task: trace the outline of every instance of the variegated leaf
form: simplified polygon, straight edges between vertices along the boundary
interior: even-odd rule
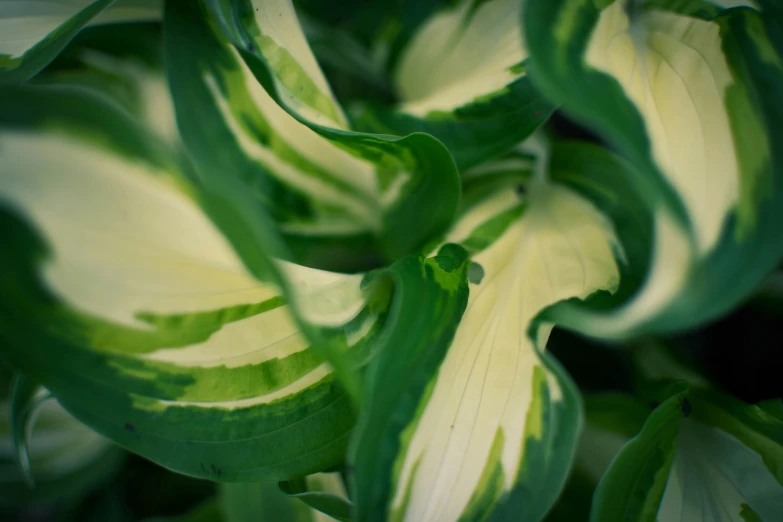
[[[589,520],[592,498],[597,485],[615,457],[629,440],[639,433],[651,409],[645,402],[632,396],[616,392],[587,393],[584,397],[585,418],[583,428],[568,481],[557,502],[545,519],[548,522],[568,522],[576,520]]]
[[[87,92],[47,88],[3,90],[0,195],[4,233],[3,275],[2,357],[44,383],[72,414],[110,439],[161,464],[184,473],[216,479],[286,478],[321,469],[340,460],[354,419],[348,400],[334,379],[331,369],[308,346],[277,284],[258,280],[200,206],[200,193],[179,174],[178,166],[144,129],[127,118],[126,113]],[[345,299],[331,304],[318,297],[318,286],[330,286],[336,299],[343,289],[356,298],[361,277],[303,270],[283,263],[289,284],[297,289],[291,298],[307,300],[309,316],[322,317],[325,328],[344,318],[335,307],[346,305],[364,329],[344,342],[353,347],[373,332],[361,310]],[[351,335],[350,323],[341,336]]]
[[[372,388],[364,393],[370,398],[354,454],[359,517],[368,520],[496,520],[508,515],[537,521],[549,510],[567,477],[581,421],[579,396],[568,376],[551,357],[542,352],[552,325],[540,324],[528,331],[539,311],[557,301],[575,296],[583,298],[599,290],[615,290],[619,276],[614,257],[614,234],[604,217],[586,200],[566,188],[538,179],[531,181],[523,200],[511,189],[499,190],[467,209],[446,239],[461,245],[473,255],[469,272],[470,294],[464,315],[445,356],[431,352],[406,354],[418,367],[443,361],[436,371],[411,379],[411,367],[392,366],[388,359],[403,357],[398,350],[378,359]],[[403,393],[393,384],[405,374],[407,388]]]
[[[309,48],[289,0],[227,2],[204,0],[195,6],[188,2],[169,2],[165,26],[168,58],[168,72],[183,140],[201,166],[240,180],[257,202],[275,218],[297,262],[321,268],[357,271],[392,261],[421,247],[424,242],[447,229],[456,211],[459,197],[459,179],[448,151],[434,138],[420,134],[397,138],[349,131],[342,110],[332,94]]]
[[[431,133],[445,143],[461,168],[470,167],[510,150],[546,120],[554,108],[532,85],[526,71],[527,51],[523,36],[521,8],[524,2],[517,0],[463,0],[452,3],[444,3],[417,27],[394,64],[393,81],[400,103],[394,108],[376,106],[365,109],[357,118],[358,124],[370,130],[401,135],[417,131]]]
[[[163,65],[162,32],[159,26],[151,24],[119,24],[89,27],[80,32],[55,60],[29,82],[33,84],[80,88],[99,93],[117,103],[159,136],[173,145],[178,144],[179,136],[176,126],[173,103],[164,74]]]
[[[613,309],[599,311],[568,303],[551,312],[551,320],[596,336],[621,337],[653,331],[669,331],[691,327],[722,314],[748,295],[783,256],[778,210],[783,202],[783,170],[781,112],[776,93],[783,87],[783,65],[774,24],[777,15],[745,6],[731,9],[695,0],[608,1],[576,0],[529,0],[525,12],[527,40],[531,55],[531,74],[546,93],[616,145],[634,167],[629,173],[636,201],[642,201],[652,220],[647,233],[651,238],[636,251],[647,251],[647,261],[632,265],[635,296],[622,291]],[[614,186],[595,186],[604,192],[598,198],[624,201]]]
[[[656,520],[661,522],[695,520],[722,522],[775,521],[783,510],[783,477],[781,473],[783,458],[783,423],[758,407],[745,404],[731,397],[711,391],[692,389],[681,382],[671,397],[666,400],[651,414],[640,433],[627,444],[613,461],[596,492],[590,520],[611,522],[617,520]]]
[[[219,480],[288,479],[326,468],[341,460],[353,422],[352,405],[332,373],[334,367],[346,389],[355,395],[360,369],[390,342],[389,331],[410,332],[421,346],[442,346],[441,332],[455,328],[463,309],[467,267],[465,250],[453,245],[432,257],[411,256],[377,273],[349,275],[321,271],[270,258],[275,242],[247,209],[248,195],[229,183],[212,184],[217,178],[206,176],[204,185],[190,181],[188,164],[117,105],[89,90],[55,87],[4,88],[2,100],[2,177],[0,184],[5,250],[14,254],[3,259],[2,356],[46,385],[64,406],[79,419],[117,443],[179,472]],[[428,309],[413,318],[396,314],[404,287],[431,288]]]
[[[146,20],[159,20],[162,13],[162,0],[0,0],[0,84],[24,82],[48,64],[83,27],[90,23],[99,24]]]
[[[342,522],[350,522],[353,518],[353,505],[347,498],[346,488],[340,473],[334,472],[330,473],[319,473],[291,481],[281,482],[279,486],[281,491],[287,495],[292,502],[300,502],[309,507],[310,519],[316,522],[335,520]]]
[[[33,396],[27,412],[13,411],[12,397],[5,397],[5,389],[0,397],[0,509],[15,507],[50,506],[62,501],[80,498],[99,486],[103,480],[115,473],[124,459],[123,453],[107,440],[93,432],[71,416],[53,399],[41,400],[46,393],[43,389]],[[29,455],[30,470],[36,486],[31,487],[17,457],[17,438],[11,430],[15,420],[23,422],[25,452]],[[14,413],[20,414],[16,420],[12,417]]]

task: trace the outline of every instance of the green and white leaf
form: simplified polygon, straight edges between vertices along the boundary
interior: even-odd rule
[[[22,374],[18,373],[13,376],[9,391],[9,408],[10,431],[16,452],[17,462],[29,486],[34,487],[35,481],[31,468],[30,456],[28,446],[28,442],[37,410],[42,403],[51,397],[38,383]]]
[[[521,25],[523,1],[515,0],[463,0],[443,5],[431,14],[415,31],[394,64],[393,81],[400,102],[397,107],[368,107],[357,118],[357,124],[373,131],[402,135],[417,131],[430,133],[445,143],[461,168],[472,166],[510,150],[546,120],[554,108],[531,84],[525,69],[527,54]]]
[[[0,0],[0,84],[24,82],[48,64],[82,28],[89,24],[99,24],[134,21],[160,20],[162,12],[162,0]]]
[[[314,521],[338,520],[342,522],[350,522],[353,518],[353,504],[347,497],[346,489],[340,474],[332,472],[333,473],[320,473],[289,481],[281,482],[279,486],[281,491],[288,496],[293,502],[301,502],[310,508],[308,513]]]
[[[652,331],[670,331],[694,326],[723,313],[754,290],[759,281],[778,263],[783,253],[776,210],[783,201],[780,115],[776,92],[783,86],[783,62],[764,26],[764,14],[754,9],[726,9],[700,1],[596,2],[589,0],[531,0],[525,11],[531,73],[542,91],[608,139],[630,160],[632,181],[653,220],[648,264],[636,267],[646,279],[632,298],[625,297],[612,310],[599,312],[568,302],[551,314],[551,319],[595,336],[622,337]]]
[[[615,457],[628,441],[640,431],[652,409],[643,402],[632,396],[617,392],[600,392],[585,395],[584,400],[585,415],[583,428],[569,478],[563,491],[546,518],[547,522],[585,520],[589,518],[593,494],[597,485]]]
[[[522,201],[513,189],[502,190],[465,211],[446,240],[461,245],[473,255],[468,277],[471,288],[466,310],[442,363],[401,400],[388,392],[389,385],[409,371],[378,365],[371,397],[371,413],[359,437],[357,455],[375,455],[374,469],[357,457],[357,501],[360,518],[368,520],[443,520],[502,519],[503,515],[538,521],[556,500],[568,474],[581,422],[580,402],[574,386],[553,358],[542,352],[552,325],[538,324],[529,338],[530,325],[540,311],[555,302],[576,296],[582,299],[599,290],[615,290],[620,276],[614,259],[614,235],[607,221],[590,203],[567,188],[536,179]],[[381,422],[375,407],[394,420]]]
[[[462,171],[462,179],[463,195],[461,203],[461,214],[476,204],[499,190],[506,188],[516,188],[523,187],[533,179],[537,167],[536,154],[518,148],[501,157]]]
[[[179,139],[174,113],[173,101],[165,79],[163,65],[162,32],[159,26],[150,24],[121,24],[89,27],[80,32],[55,60],[32,80],[32,84],[67,86],[86,89],[100,94],[119,104],[137,119],[142,121],[153,131],[170,143],[176,144]]]
[[[434,138],[420,134],[402,138],[351,132],[315,61],[289,1],[263,2],[225,2],[204,0],[196,8],[188,2],[169,2],[165,24],[169,77],[183,140],[201,167],[234,176],[277,221],[295,260],[305,265],[347,271],[366,270],[397,259],[421,247],[430,237],[443,233],[453,219],[459,199],[459,179],[448,151]]]
[[[225,0],[203,0],[203,4],[218,26],[218,31],[233,43],[263,57],[269,68],[274,84],[274,90],[286,106],[305,120],[329,127],[347,129],[347,122],[339,103],[335,98],[312,52],[297,18],[292,2],[288,0],[246,0],[238,2],[229,2]]]
[[[662,342],[648,339],[634,344],[626,352],[633,377],[634,395],[614,391],[585,394],[585,423],[569,480],[562,494],[547,520],[556,521],[585,520],[589,518],[594,491],[615,457],[630,440],[639,434],[656,404],[660,402],[660,392],[662,384],[673,380],[682,381],[691,386],[707,389],[712,387],[711,383]],[[680,406],[686,412],[688,406]],[[638,520],[631,516],[629,520]]]
[[[391,341],[387,331],[407,332],[427,348],[440,329],[429,335],[415,324],[426,317],[455,328],[465,302],[451,297],[460,287],[466,292],[466,251],[454,245],[428,260],[416,255],[378,273],[349,275],[326,272],[270,259],[263,248],[275,243],[262,237],[264,222],[248,222],[243,192],[221,192],[229,183],[210,193],[214,179],[207,176],[205,186],[187,181],[188,166],[116,104],[82,88],[5,88],[2,111],[3,177],[1,187],[4,250],[15,254],[4,259],[1,333],[8,344],[1,356],[45,384],[72,414],[112,440],[160,464],[186,474],[226,481],[293,478],[331,466],[342,458],[353,421],[353,409],[343,387],[355,395],[360,369]],[[389,303],[398,303],[396,281],[417,289],[426,283],[436,290],[422,313],[386,321]]]
[[[4,343],[1,357],[43,383],[73,415],[115,442],[178,472],[220,480],[285,479],[320,470],[341,460],[353,421],[350,403],[325,362],[309,346],[276,283],[257,279],[265,267],[256,264],[252,273],[200,205],[216,210],[205,194],[186,182],[156,137],[104,99],[83,91],[46,88],[4,89],[0,109],[2,171],[0,198],[3,227],[3,268],[0,330]],[[361,346],[375,333],[373,316],[350,298],[363,299],[360,276],[332,274],[283,263],[276,265],[292,288],[291,300],[306,303],[301,313],[348,348]]]
[[[8,396],[0,399],[0,508],[47,504],[79,498],[97,486],[117,469],[123,458],[122,453],[108,441],[74,419],[55,400],[37,401],[26,419],[21,419],[26,425],[26,451],[29,455],[29,461],[36,484],[34,490],[29,486],[26,474],[20,466],[17,456],[17,446],[11,423],[12,405]]]
[[[112,445],[105,439],[77,421],[61,408],[55,400],[43,401],[34,414],[35,418],[30,428],[29,453],[35,476],[42,483],[73,473],[80,468],[88,466],[96,460],[104,457]],[[16,464],[11,434],[4,430],[6,434],[3,443],[3,456],[5,461],[2,476],[5,482],[22,482],[21,471]],[[3,409],[3,418],[8,418],[9,408],[6,402]]]
[[[422,117],[433,111],[450,111],[470,103],[477,98],[501,90],[523,74],[514,70],[525,58],[521,26],[521,2],[493,0],[487,2],[462,1],[450,8],[433,14],[418,30],[403,53],[397,68],[396,83],[402,99],[402,110]],[[488,37],[490,28],[495,33],[493,38]]]
[[[597,489],[590,520],[596,521],[633,520],[685,521],[690,520],[719,521],[776,521],[783,508],[783,423],[760,408],[714,392],[691,389],[682,383],[674,395],[661,404],[651,415],[639,435],[630,441],[615,459]]]

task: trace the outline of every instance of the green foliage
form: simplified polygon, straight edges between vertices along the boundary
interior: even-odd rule
[[[773,0],[395,0],[333,3],[281,0],[143,0],[0,2],[0,513],[11,520],[299,521],[776,521],[783,512],[783,419],[778,368],[770,364],[780,343],[783,181],[783,12]]]

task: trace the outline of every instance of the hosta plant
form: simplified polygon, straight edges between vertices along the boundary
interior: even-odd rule
[[[0,361],[15,374],[2,457],[20,461],[13,481],[47,479],[35,453],[35,411],[61,417],[59,437],[91,447],[55,476],[108,474],[115,455],[107,440],[177,473],[223,483],[220,500],[207,501],[185,516],[192,520],[535,521],[560,514],[576,487],[593,499],[577,516],[597,521],[779,520],[783,511],[783,416],[774,401],[750,406],[678,360],[660,337],[704,326],[736,309],[762,286],[783,259],[783,10],[775,0],[447,0],[327,3],[284,0],[53,0],[46,2],[0,0]],[[632,353],[634,386],[624,393],[584,394],[546,345],[555,326]],[[580,140],[563,139],[563,125],[579,129]]]

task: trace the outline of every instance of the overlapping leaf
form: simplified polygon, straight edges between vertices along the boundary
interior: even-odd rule
[[[525,18],[532,73],[543,91],[617,146],[633,165],[632,182],[637,201],[642,200],[652,218],[651,242],[638,248],[649,252],[648,263],[635,265],[645,279],[635,295],[610,311],[594,312],[569,303],[557,308],[550,317],[561,323],[597,336],[618,337],[649,331],[672,330],[693,326],[726,312],[753,289],[779,261],[783,251],[778,210],[783,201],[780,115],[777,93],[783,85],[778,29],[762,13],[747,7],[726,10],[704,2],[689,1],[611,2],[534,0],[527,3]],[[614,186],[595,183],[599,199],[625,200]]]
[[[783,458],[783,423],[756,406],[751,406],[717,392],[691,388],[681,381],[672,393],[650,416],[639,434],[627,444],[613,462],[596,490],[591,521],[638,520],[682,521],[689,520],[722,521],[776,520],[783,509],[783,477],[781,473]]]
[[[508,151],[530,134],[551,115],[553,107],[532,85],[526,73],[527,52],[521,25],[521,2],[517,0],[497,0],[485,1],[464,0],[454,3],[445,3],[434,11],[405,38],[398,38],[394,45],[398,45],[405,39],[400,55],[392,64],[393,85],[400,102],[396,107],[373,106],[363,110],[357,118],[357,124],[372,130],[400,135],[416,131],[427,132],[439,138],[449,148],[460,168],[466,168]],[[417,6],[409,6],[410,11],[415,11]]]
[[[600,473],[592,475],[592,484],[601,479],[592,506],[592,520],[738,520],[774,520],[783,500],[783,493],[780,463],[783,456],[783,422],[765,404],[749,405],[715,390],[710,382],[693,367],[660,342],[645,341],[630,351],[636,376],[636,399],[626,396],[616,396],[610,403],[616,405],[597,418],[593,407],[593,424],[597,421],[614,441],[612,453],[623,448],[612,462],[605,461]],[[599,457],[608,446],[596,443],[592,441],[593,456]],[[643,425],[639,418],[648,415],[648,403],[659,404]]]
[[[178,472],[220,480],[287,479],[326,468],[340,461],[354,420],[350,402],[331,370],[336,368],[348,390],[377,345],[369,341],[382,334],[383,318],[398,277],[443,289],[436,296],[447,303],[464,277],[464,250],[430,258],[414,257],[379,274],[343,276],[269,259],[267,252],[281,252],[263,222],[246,220],[248,195],[199,165],[199,176],[192,176],[186,162],[148,128],[135,122],[128,111],[90,90],[55,87],[4,89],[2,101],[2,193],[5,250],[14,254],[4,258],[2,314],[3,358],[41,380],[76,417],[120,444]],[[440,305],[435,300],[426,325],[456,325],[462,310],[454,300],[452,313],[435,315]],[[416,332],[422,347],[433,341],[427,331],[397,322],[387,328]],[[462,261],[433,272],[426,267],[437,267],[461,256]],[[333,356],[331,366],[322,361],[322,354]],[[320,350],[309,350],[310,339],[316,341]]]
[[[29,79],[49,63],[83,27],[89,24],[104,24],[118,22],[161,19],[162,0],[1,0],[0,5],[0,84],[11,83],[21,83]]]
[[[174,113],[173,103],[165,78],[163,67],[162,32],[159,24],[120,24],[89,27],[81,32],[46,69],[30,80],[30,84],[66,86],[83,89],[98,93],[118,104],[137,119],[144,122],[150,130],[173,145],[179,140]]]
[[[0,391],[4,395],[0,399],[0,512],[13,506],[50,506],[58,502],[70,502],[87,494],[115,471],[123,460],[122,452],[107,441],[77,421],[61,408],[55,400],[39,401],[38,386],[29,386],[31,400],[21,404],[19,398],[5,397],[5,390]],[[20,465],[16,450],[20,443],[24,446],[25,460],[30,467],[26,472]],[[21,422],[21,433],[14,433],[14,425]],[[29,473],[35,479],[35,489],[29,485]]]
[[[614,234],[593,205],[570,190],[539,179],[531,183],[523,201],[511,187],[496,191],[465,211],[446,240],[464,246],[473,256],[468,275],[470,291],[465,312],[446,353],[420,349],[408,339],[410,332],[396,331],[398,350],[382,354],[374,361],[365,393],[367,403],[352,458],[356,467],[355,487],[358,516],[363,520],[452,520],[515,517],[537,521],[549,510],[567,477],[580,425],[580,402],[573,384],[552,358],[542,353],[550,327],[540,325],[529,339],[528,328],[539,311],[554,302],[575,296],[585,297],[599,290],[615,290],[619,280],[613,253]],[[405,304],[398,313],[418,314],[418,303]]]
[[[345,485],[340,474],[332,472],[316,474],[290,481],[281,482],[279,486],[281,491],[293,502],[301,502],[312,510],[308,513],[315,522],[322,520],[338,520],[342,522],[349,522],[353,520],[353,504],[348,500]]]
[[[597,485],[615,457],[628,441],[638,434],[651,410],[649,406],[638,398],[618,392],[601,392],[585,395],[584,400],[585,414],[584,427],[580,437],[569,479],[557,502],[545,519],[549,522],[584,520],[589,518],[593,494]]]
[[[2,92],[2,211],[4,230],[3,282],[2,317],[3,357],[45,384],[75,417],[122,445],[180,472],[226,480],[260,476],[283,478],[321,469],[340,459],[353,419],[349,402],[320,358],[308,349],[277,285],[259,281],[244,265],[231,246],[194,200],[195,192],[179,177],[177,164],[156,144],[154,135],[96,96],[69,90],[27,88]],[[335,283],[334,277],[314,270],[310,285]]]
[[[459,198],[458,176],[448,151],[434,138],[419,133],[403,138],[352,132],[313,57],[289,1],[265,2],[231,2],[205,1],[196,6],[184,1],[167,3],[166,38],[169,77],[183,139],[199,165],[236,177],[277,221],[296,260],[309,266],[345,270],[367,269],[396,260],[447,229],[455,213]]]
[[[779,9],[763,19],[755,9],[693,1],[599,2],[590,0],[466,1],[444,8],[420,24],[396,61],[395,82],[403,100],[395,110],[372,109],[358,121],[398,136],[421,129],[441,139],[462,168],[463,200],[454,160],[439,140],[421,133],[400,137],[354,132],[310,51],[289,0],[170,2],[164,22],[167,76],[175,102],[178,130],[156,118],[169,98],[158,78],[104,46],[92,49],[87,31],[36,82],[55,86],[4,89],[0,95],[0,217],[4,231],[0,264],[0,357],[42,381],[76,417],[120,444],[176,471],[217,480],[295,479],[342,461],[354,426],[352,395],[362,412],[350,452],[356,516],[361,520],[541,519],[552,506],[569,473],[582,423],[580,398],[570,378],[544,350],[552,319],[594,335],[611,337],[691,326],[725,311],[754,288],[783,254],[776,208],[783,203],[778,93],[783,82]],[[723,500],[734,515],[767,517],[778,507],[780,433],[767,419],[685,388],[654,413],[641,435],[624,450],[600,488],[596,516],[659,514],[699,503],[678,495],[677,485],[704,471],[702,453],[725,452],[748,464],[764,495],[746,480]],[[537,167],[527,148],[507,152],[549,115],[552,103],[562,103],[618,146],[628,162],[592,145],[564,144]],[[105,5],[93,1],[86,10],[63,16],[21,52],[15,74],[27,76],[49,61]],[[299,479],[288,488],[347,520],[352,505],[315,493]],[[527,66],[552,101],[544,103],[531,85]],[[177,149],[180,134],[193,163]],[[610,502],[618,487],[628,502]],[[705,443],[690,457],[694,436]],[[644,492],[626,490],[647,480]],[[509,186],[524,182],[524,196]]]

